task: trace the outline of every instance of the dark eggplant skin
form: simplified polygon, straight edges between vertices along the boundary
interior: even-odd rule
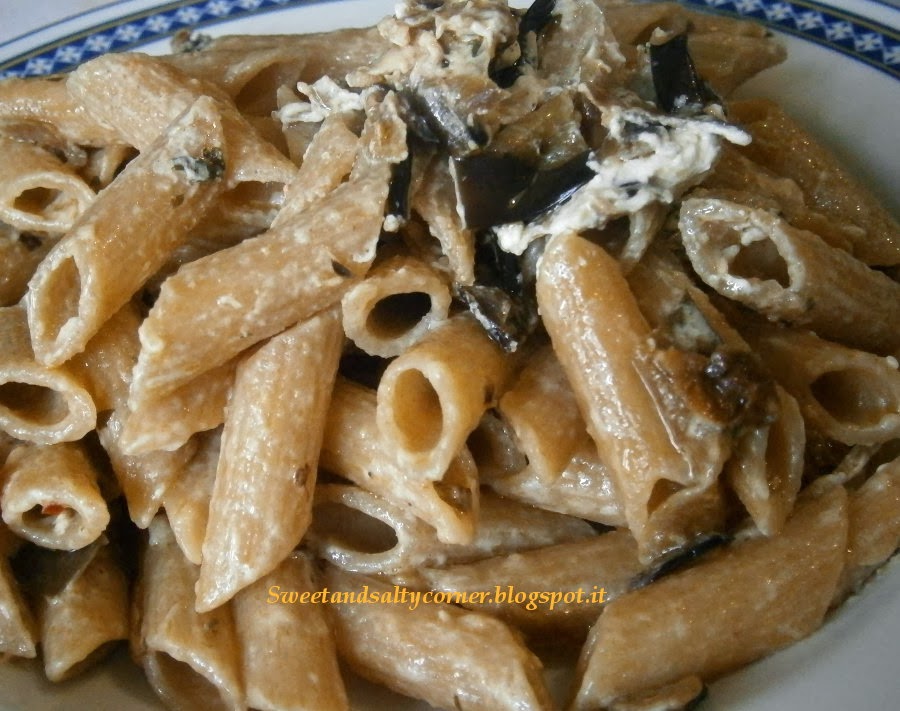
[[[537,35],[551,22],[556,5],[556,0],[535,0],[522,16],[519,22],[518,42],[521,54],[514,64],[491,71],[491,77],[500,88],[509,88],[522,75],[524,66],[537,64],[537,57],[532,55],[530,48],[534,45],[528,35]]]
[[[651,74],[656,95],[656,103],[665,113],[688,115],[701,113],[707,105],[722,102],[702,79],[697,72],[688,50],[687,36],[684,32],[661,44],[649,44]]]
[[[492,231],[481,231],[476,237],[476,266],[475,283],[471,285],[456,285],[454,295],[476,318],[491,338],[507,352],[514,352],[534,333],[540,321],[537,309],[535,290],[537,263],[544,248],[546,240],[535,240],[520,257],[501,250]]]
[[[489,138],[479,126],[470,126],[449,106],[441,89],[424,85],[414,88],[406,88],[398,92],[402,116],[410,131],[414,136],[425,143],[444,145],[452,156],[465,156],[484,146]]]
[[[558,166],[543,170],[537,170],[522,160],[511,155],[483,153],[453,159],[452,168],[458,196],[467,229],[483,229],[506,223],[529,222],[568,200],[576,190],[591,180],[596,173],[588,166],[593,152],[584,151]]]
[[[700,536],[687,546],[675,549],[662,557],[655,565],[639,575],[631,583],[630,590],[636,590],[646,586],[680,569],[686,565],[698,559],[707,553],[728,543],[732,540],[730,536],[717,533],[713,533]]]
[[[386,205],[386,214],[397,218],[405,223],[410,217],[410,192],[412,176],[412,170],[413,150],[408,139],[407,142],[407,156],[402,162],[393,165]]]

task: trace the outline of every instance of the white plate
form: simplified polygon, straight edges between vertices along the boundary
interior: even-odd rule
[[[709,5],[714,12],[759,18],[780,35],[789,50],[789,62],[752,80],[741,93],[775,97],[825,140],[897,215],[900,208],[900,10],[886,3],[867,0],[832,0],[833,8],[804,0],[688,0],[693,5]],[[61,21],[13,39],[0,25],[0,76],[59,72],[102,51],[133,48],[154,53],[166,52],[170,34],[183,27],[198,27],[208,34],[306,32],[371,23],[391,10],[392,0],[344,0],[317,3],[313,0],[182,0],[162,4],[157,0],[122,0],[73,16],[78,9],[101,5],[105,0],[85,0],[60,7],[58,0],[0,0],[0,17],[9,18],[7,27],[29,28],[42,7],[50,8]],[[896,560],[858,595],[850,601],[813,637],[712,685],[703,711],[884,711],[900,707],[900,564]],[[71,683],[55,686],[44,681],[36,664],[16,662],[0,666],[0,709],[21,711],[63,709],[154,710],[160,708],[138,672],[121,656],[105,667]],[[421,708],[360,682],[351,691],[354,709],[415,709]]]

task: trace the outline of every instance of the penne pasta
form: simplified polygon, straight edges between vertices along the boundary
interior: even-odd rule
[[[350,288],[342,299],[343,324],[345,333],[361,349],[367,353],[385,358],[397,356],[410,348],[447,317],[451,299],[449,287],[432,268],[416,259],[398,256],[377,264],[364,280]]]
[[[280,597],[282,593],[289,596],[316,593],[317,589],[313,581],[313,563],[301,554],[294,554],[285,559],[276,569],[236,594],[233,604],[236,631],[240,644],[243,676],[246,687],[248,707],[262,711],[288,710],[305,711],[333,711],[350,708],[338,663],[333,635],[328,625],[326,612],[321,605],[286,602]]]
[[[240,650],[230,604],[202,614],[194,609],[194,590],[199,570],[184,558],[164,516],[156,516],[149,528],[149,536],[142,562],[142,575],[137,599],[138,615],[132,643],[133,653],[144,668],[153,689],[167,705],[179,708],[245,709],[245,694],[241,676]]]
[[[185,558],[198,567],[202,561],[202,547],[207,527],[210,505],[220,451],[221,431],[217,429],[197,437],[195,452],[173,476],[163,492],[162,505],[174,537]]]
[[[386,197],[391,163],[405,155],[405,131],[389,101],[375,109],[364,130],[352,178],[321,200],[260,236],[191,263],[165,282],[158,299],[140,330],[142,349],[134,374],[130,404],[136,409],[143,400],[162,397],[256,343],[337,302],[349,286],[368,271],[381,225],[383,204]],[[215,339],[196,338],[213,324]],[[256,274],[267,273],[267,278],[261,281]]]
[[[733,101],[729,106],[730,117],[742,124],[753,137],[752,142],[740,150],[755,161],[796,182],[803,190],[805,202],[811,207],[823,213],[829,220],[856,228],[845,230],[853,239],[851,253],[868,265],[891,265],[900,263],[900,226],[874,196],[854,178],[826,148],[771,100],[758,100]]]
[[[623,596],[608,605],[592,629],[579,662],[572,710],[604,707],[619,699],[664,686],[691,674],[707,681],[810,634],[821,625],[844,566],[847,537],[847,496],[841,487],[798,506],[779,537],[747,539],[691,567]],[[649,615],[661,623],[651,626],[645,625]]]
[[[197,590],[197,610],[204,611],[219,607],[239,590],[274,569],[299,544],[311,520],[317,469],[330,395],[343,342],[339,311],[334,307],[275,336],[238,367],[234,388],[227,408],[217,469],[210,503]]]
[[[175,120],[159,140],[133,160],[43,261],[31,281],[26,299],[32,343],[39,362],[57,366],[82,350],[107,319],[120,309],[166,261],[224,186],[213,164],[231,160],[220,125],[221,118],[212,99],[200,98]],[[136,204],[133,200],[137,194],[142,196]]]
[[[564,371],[551,347],[545,346],[531,357],[514,382],[500,399],[497,408],[500,415],[515,433],[516,441],[533,472],[539,476],[545,484],[551,484],[563,474],[580,442],[585,425],[578,410],[575,396]],[[558,413],[555,418],[546,418],[548,412]]]
[[[23,538],[43,547],[60,550],[77,550],[95,541],[105,531],[110,519],[109,510],[99,487],[99,473],[82,446],[76,443],[64,443],[53,445],[23,445],[15,449],[7,459],[0,497],[0,508],[3,520],[12,531]]]
[[[462,606],[495,616],[523,630],[537,645],[551,641],[542,636],[563,634],[582,639],[601,613],[604,605],[629,590],[633,581],[643,570],[633,537],[625,531],[614,531],[591,538],[493,557],[471,563],[461,563],[442,568],[423,568],[418,572],[428,589],[451,593],[482,592],[493,593],[483,601],[473,596]],[[523,602],[498,600],[499,594],[510,590],[526,594]]]
[[[651,332],[616,262],[603,249],[574,234],[557,235],[546,247],[537,280],[538,304],[558,358],[570,382],[602,461],[610,467],[628,525],[638,542],[643,556],[649,558],[671,547],[680,546],[702,531],[718,526],[719,513],[709,475],[695,482],[684,455],[674,444],[652,396],[634,365]],[[710,500],[710,505],[691,506],[694,497]],[[690,507],[694,515],[675,514]]]
[[[439,541],[427,525],[402,507],[359,488],[343,485],[327,485],[317,494],[315,515],[309,538],[310,545],[317,555],[346,570],[368,574],[396,575],[411,572],[424,565],[437,566],[455,562],[476,560],[514,551],[532,549],[563,542],[591,538],[596,534],[590,525],[579,519],[546,511],[491,495],[481,495],[478,525],[473,540],[463,544],[449,544]]]
[[[128,639],[129,624],[128,582],[108,545],[98,546],[91,560],[61,590],[40,596],[38,607],[41,650],[45,673],[49,681],[60,682],[79,675],[103,659],[116,643]]]
[[[26,232],[31,231],[48,234],[58,234],[68,231],[94,199],[95,195],[88,185],[68,166],[50,153],[39,146],[0,135],[0,219],[16,229]]]
[[[0,266],[0,302],[0,308],[17,305],[26,292],[27,285],[38,265],[55,243],[56,238],[20,232],[7,225],[0,223]]]
[[[410,611],[405,605],[336,603],[328,607],[340,656],[357,673],[401,693],[421,699],[437,707],[492,711],[507,709],[552,709],[553,704],[541,678],[541,663],[505,625],[494,618],[447,605],[422,606]],[[326,588],[337,593],[358,593],[365,586],[374,593],[388,592],[390,587],[373,579],[329,568],[323,577]]]
[[[39,638],[37,626],[30,608],[13,574],[8,559],[15,547],[13,536],[5,526],[0,522],[0,655],[17,657],[32,658],[36,657]],[[2,483],[2,471],[0,471],[0,483]]]
[[[804,450],[806,442],[804,422],[797,401],[782,388],[776,388],[779,407],[777,419],[770,424],[745,431],[736,443],[732,457],[726,464],[724,474],[731,489],[735,492],[757,527],[763,534],[771,536],[778,533],[792,510],[802,483]]]
[[[616,483],[610,468],[600,459],[593,439],[584,430],[581,437],[564,469],[554,481],[547,485],[544,477],[530,466],[515,474],[488,479],[484,482],[496,492],[506,497],[547,510],[581,518],[608,526],[623,527],[627,524]]]
[[[785,320],[794,325],[811,328],[820,336],[885,355],[900,348],[900,338],[890,325],[900,318],[900,285],[882,273],[869,268],[843,251],[830,246],[815,234],[793,228],[782,219],[762,209],[746,207],[723,200],[694,198],[684,201],[680,210],[679,226],[686,251],[699,277],[719,293],[775,319]]]
[[[0,429],[19,439],[40,444],[50,444],[78,440],[93,429],[96,423],[96,407],[83,382],[66,366],[46,367],[39,364],[35,359],[30,340],[25,310],[19,306],[0,308],[0,341],[5,345],[0,355]]]
[[[385,371],[378,386],[376,415],[380,434],[386,450],[392,452],[399,465],[412,468],[423,479],[439,479],[470,434],[477,426],[483,413],[493,405],[505,387],[509,372],[508,358],[471,316],[462,315],[448,320],[391,363]]]
[[[835,440],[849,444],[874,444],[896,439],[900,433],[900,377],[895,360],[823,340],[810,332],[765,327],[751,328],[746,332],[786,390],[796,398],[805,419],[811,428]]]
[[[61,139],[70,145],[104,146],[118,142],[118,133],[100,121],[95,120],[82,106],[68,94],[66,83],[61,76],[27,79],[12,78],[0,82],[0,120],[22,122],[27,126],[39,129],[52,127],[51,132],[57,132]]]
[[[410,512],[433,528],[437,539],[445,543],[460,544],[469,543],[472,539],[478,514],[479,492],[476,466],[469,451],[464,449],[454,458],[439,480],[426,480],[411,476],[407,468],[398,465],[380,441],[376,423],[376,392],[338,376],[333,391],[320,454],[322,467],[383,498],[408,506]]]

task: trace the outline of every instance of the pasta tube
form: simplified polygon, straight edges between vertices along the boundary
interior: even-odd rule
[[[376,265],[364,280],[349,289],[342,299],[343,322],[346,334],[360,348],[367,353],[385,358],[397,356],[407,350],[447,317],[451,299],[448,286],[433,269],[416,259],[409,257],[394,257]]]
[[[827,494],[800,503],[779,537],[746,539],[686,569],[610,602],[591,631],[579,661],[572,711],[605,707],[617,699],[659,688],[692,674],[706,681],[809,635],[820,626],[834,594],[844,563],[847,540],[847,496],[840,486]],[[661,621],[654,625],[646,625],[647,618]]]
[[[310,523],[318,462],[330,395],[343,342],[339,310],[334,307],[270,339],[238,368],[234,389],[227,409],[220,454],[210,504],[197,591],[197,609],[203,611],[216,608],[239,590],[272,570],[298,545]]]
[[[472,317],[462,315],[445,322],[392,362],[385,371],[378,386],[377,405],[377,421],[385,449],[393,453],[399,465],[410,468],[423,478],[433,480],[441,477],[470,434],[477,426],[485,410],[492,406],[505,387],[509,368],[508,360],[501,349]]]
[[[0,654],[33,659],[37,653],[38,636],[37,627],[31,611],[13,574],[8,561],[10,550],[13,546],[12,535],[4,525],[0,522]]]
[[[7,460],[0,502],[4,522],[18,535],[40,546],[62,550],[75,550],[90,544],[104,532],[110,520],[109,510],[98,486],[98,472],[79,443],[63,443],[55,445],[22,445],[12,452]]]
[[[466,602],[465,607],[494,615],[533,636],[536,642],[541,642],[541,635],[552,635],[556,643],[559,633],[582,639],[601,613],[604,605],[630,589],[632,582],[643,570],[633,537],[626,531],[613,531],[590,539],[559,544],[490,558],[480,561],[452,565],[445,568],[422,568],[419,574],[429,589],[449,592],[486,592],[494,593],[483,602]],[[527,594],[524,601],[501,601],[496,593],[511,590]]]
[[[441,478],[435,481],[412,476],[407,468],[399,466],[380,441],[376,423],[376,395],[374,391],[338,376],[333,392],[324,434],[321,463],[324,468],[383,498],[408,506],[411,513],[434,528],[438,540],[447,543],[462,544],[472,541],[478,513],[479,494],[478,473],[471,454],[465,448],[455,457]]]
[[[25,310],[19,306],[0,308],[0,341],[5,345],[0,354],[0,428],[16,438],[40,444],[50,444],[80,439],[96,425],[96,407],[84,383],[65,366],[52,368],[43,366],[36,362],[30,340]]]
[[[185,241],[191,228],[224,187],[216,172],[217,161],[233,159],[224,141],[220,116],[212,99],[202,97],[189,107],[154,144],[133,160],[43,261],[31,280],[26,298],[33,347],[39,362],[56,366],[81,351],[102,326],[165,263],[172,251]]]
[[[553,237],[541,260],[537,281],[538,304],[558,358],[570,382],[602,461],[611,469],[627,522],[645,557],[652,557],[667,549],[680,546],[700,532],[716,525],[715,492],[708,479],[694,482],[686,459],[674,444],[654,401],[633,363],[646,345],[650,330],[616,262],[603,249],[570,232]],[[710,508],[696,501],[708,497],[714,502]]]
[[[900,285],[839,249],[831,247],[815,234],[793,228],[783,220],[762,209],[746,207],[723,200],[694,198],[682,202],[679,225],[687,254],[699,277],[722,295],[738,301],[773,318],[782,319],[795,325],[809,327],[823,337],[882,354],[890,353],[900,348],[900,334],[889,324],[900,323]]]
[[[543,682],[540,662],[503,623],[488,616],[446,605],[421,605],[414,610],[395,604],[356,604],[349,602],[328,605],[340,656],[359,674],[401,693],[422,699],[436,707],[491,711],[519,709],[553,709],[553,704]],[[372,579],[329,568],[324,575],[325,586],[334,593],[359,593],[366,585],[373,594],[391,591],[391,587]]]
[[[68,231],[76,220],[93,201],[95,194],[83,180],[69,167],[50,153],[35,145],[0,135],[0,219],[19,230],[43,233],[60,233]]]
[[[392,162],[405,156],[405,128],[396,113],[396,103],[385,101],[374,109],[361,136],[357,164],[349,179],[321,200],[262,235],[186,265],[164,283],[159,297],[140,330],[142,348],[134,375],[131,397],[131,406],[137,410],[142,400],[167,394],[251,346],[337,302],[352,283],[368,271],[381,226]],[[215,333],[215,338],[198,338],[198,333]]]
[[[45,673],[50,681],[58,682],[78,675],[102,659],[115,643],[128,638],[128,582],[124,573],[116,562],[109,546],[103,545],[98,547],[90,562],[59,591],[40,596],[39,613],[41,647]]]
[[[156,516],[149,528],[149,540],[144,554],[141,580],[138,592],[138,623],[132,646],[154,690],[168,706],[179,708],[214,708],[239,710],[245,707],[239,650],[231,607],[227,604],[205,614],[194,610],[194,589],[199,570],[184,558],[164,516]]]
[[[888,441],[900,437],[900,373],[894,360],[826,341],[809,332],[796,330],[762,327],[755,329],[751,327],[746,333],[783,386],[797,399],[804,417],[811,428],[835,440],[849,444],[874,444]]]
[[[313,563],[301,553],[290,556],[275,569],[237,594],[233,603],[236,632],[240,643],[243,677],[245,681],[248,706],[261,711],[337,711],[350,708],[337,660],[335,645],[324,608],[316,604],[298,604],[278,601],[281,591],[290,595],[316,592],[312,577]]]

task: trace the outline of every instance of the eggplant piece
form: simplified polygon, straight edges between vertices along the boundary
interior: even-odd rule
[[[721,103],[721,100],[702,79],[697,72],[688,50],[686,33],[680,33],[665,43],[649,45],[651,74],[657,99],[656,103],[664,112],[672,114],[689,115],[701,113],[706,106],[712,103]]]
[[[520,49],[520,55],[514,64],[496,69],[491,71],[490,76],[497,85],[502,88],[509,88],[523,72],[523,67],[527,65],[536,66],[537,58],[532,50],[537,44],[529,39],[529,35],[536,35],[540,32],[551,22],[556,5],[556,0],[535,0],[524,13],[519,22],[519,28],[517,41]]]
[[[452,172],[466,228],[482,229],[505,223],[528,222],[568,200],[576,190],[591,180],[596,173],[588,166],[592,151],[584,151],[558,166],[544,170],[537,170],[520,159],[509,155],[478,154],[453,159]]]
[[[410,192],[412,177],[412,147],[407,139],[407,157],[399,163],[393,165],[390,185],[387,198],[386,211],[387,216],[395,219],[398,224],[405,224],[410,218]]]
[[[477,234],[476,251],[476,277],[474,285],[456,285],[455,295],[467,308],[495,342],[508,352],[515,352],[535,330],[539,322],[535,289],[537,263],[547,240],[535,240],[520,257],[501,250],[493,234],[488,231]]]
[[[772,423],[777,417],[777,397],[773,380],[765,371],[753,352],[733,351],[718,347],[712,353],[702,372],[700,383],[717,409],[720,421],[733,425],[765,426]]]
[[[473,152],[487,143],[489,137],[479,126],[470,126],[447,104],[444,94],[439,88],[431,86],[421,86],[416,88],[406,88],[399,92],[402,117],[412,133],[421,140],[427,143],[436,143],[446,146],[452,156],[464,156]]]
[[[676,549],[666,554],[652,567],[639,575],[631,582],[630,590],[636,590],[646,586],[680,569],[701,557],[705,554],[730,542],[732,538],[723,534],[713,533],[700,536],[688,546]]]

